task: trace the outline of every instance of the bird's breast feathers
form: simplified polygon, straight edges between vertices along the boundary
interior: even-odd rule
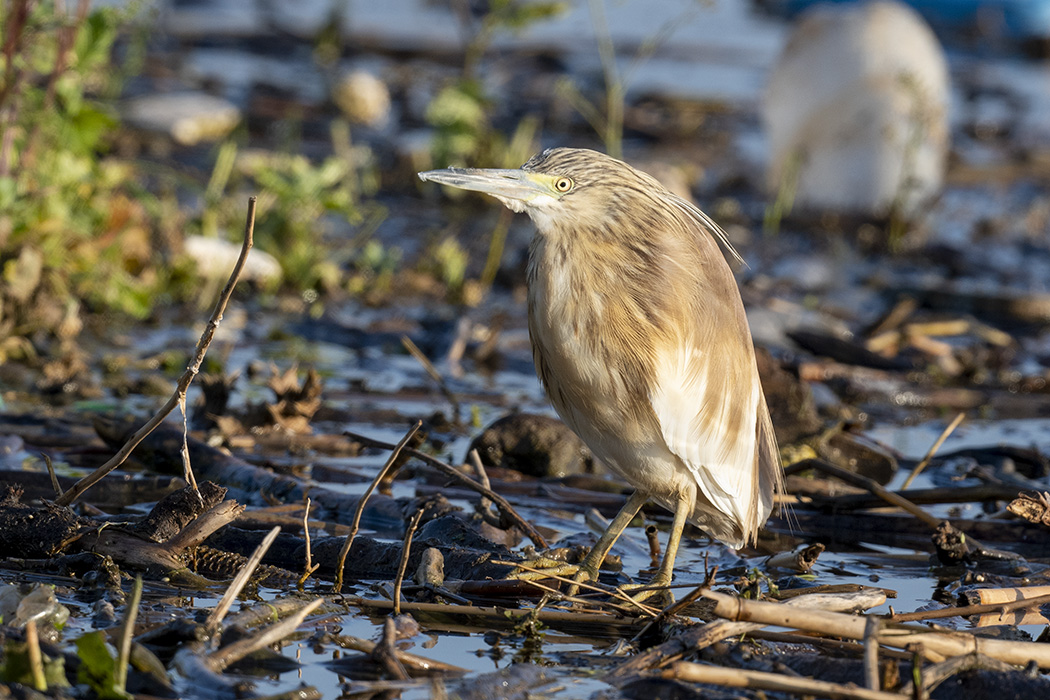
[[[757,528],[759,514],[756,432],[760,411],[764,411],[751,342],[728,327],[702,337],[671,324],[659,325],[641,315],[628,297],[610,290],[618,281],[586,279],[557,242],[535,241],[529,268],[529,324],[537,370],[558,413],[598,457],[635,486],[664,501],[665,493],[683,478],[695,483],[705,501],[747,532]],[[717,325],[720,319],[706,319]]]

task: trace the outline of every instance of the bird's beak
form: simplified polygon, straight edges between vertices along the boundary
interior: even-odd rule
[[[529,172],[517,169],[475,169],[449,168],[448,169],[427,171],[419,173],[420,179],[462,189],[481,192],[495,197],[512,209],[521,212],[527,204],[540,196],[550,196],[550,191],[545,184],[534,179]]]

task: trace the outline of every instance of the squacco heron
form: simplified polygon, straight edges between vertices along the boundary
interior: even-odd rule
[[[689,521],[731,547],[753,542],[773,507],[774,493],[782,487],[782,473],[771,421],[759,379],[752,340],[739,291],[719,245],[736,257],[722,230],[693,204],[667,190],[656,179],[604,154],[584,149],[556,148],[534,156],[520,169],[448,169],[419,173],[423,180],[492,195],[515,212],[527,212],[538,229],[531,244],[527,272],[529,329],[536,370],[557,413],[577,433],[600,460],[636,490],[581,564],[576,581],[594,579],[609,549],[648,499],[675,513],[664,557],[651,586],[669,585],[684,525]]]

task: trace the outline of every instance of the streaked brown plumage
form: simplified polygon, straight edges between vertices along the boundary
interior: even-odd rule
[[[653,178],[616,159],[589,150],[560,148],[543,151],[518,170],[449,170],[420,173],[423,179],[494,195],[514,211],[527,211],[539,230],[530,247],[528,274],[529,329],[538,373],[557,412],[601,460],[637,490],[583,564],[584,577],[593,577],[610,546],[648,498],[676,513],[666,554],[655,583],[669,583],[682,527],[687,519],[732,547],[752,542],[771,509],[782,479],[772,427],[758,377],[752,341],[735,279],[719,248],[720,243],[735,256],[719,227],[690,203],[668,191]]]

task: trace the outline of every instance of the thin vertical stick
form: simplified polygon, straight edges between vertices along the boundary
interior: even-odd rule
[[[47,467],[51,482],[56,494],[60,498],[63,492],[60,485],[50,456],[45,453],[41,453],[41,456]]]
[[[26,635],[27,653],[33,685],[36,690],[44,693],[47,689],[47,684],[43,664],[38,632],[35,620],[31,619],[26,622]]]
[[[334,587],[334,593],[340,593],[342,585],[345,561],[358,531],[365,504],[377,486],[386,476],[387,472],[391,470],[402,450],[415,434],[421,426],[421,420],[417,422],[393,448],[390,457],[362,495],[357,505],[349,532],[340,551],[337,564],[336,577]]]
[[[120,642],[114,681],[114,688],[123,695],[126,685],[132,642],[139,606],[141,601],[143,586],[143,581],[140,574],[134,581],[131,596],[126,607],[124,622],[121,629]]]
[[[116,455],[91,474],[84,477],[55,501],[56,505],[67,506],[71,504],[92,486],[118,467],[125,461],[137,445],[148,436],[185,397],[189,386],[198,373],[208,348],[221,321],[224,312],[245,264],[248,253],[253,245],[253,238],[256,204],[256,197],[249,197],[244,239],[240,254],[227,283],[222,291],[207,325],[198,342],[194,358],[177,383],[176,391],[148,422],[133,435],[121,448]]]
[[[305,562],[304,573],[300,578],[297,585],[299,590],[302,592],[305,582],[311,574],[319,568],[319,565],[312,564],[311,546],[311,542],[309,530],[309,517],[311,505],[311,499],[307,497],[303,521],[303,525],[305,541]]]
[[[417,528],[423,514],[422,508],[415,512],[407,528],[403,543],[403,550],[394,584],[393,597],[393,613],[395,616],[400,614],[400,601],[402,585],[410,554],[411,544],[414,533]]]
[[[433,364],[413,341],[406,335],[401,335],[401,341],[403,346],[421,365],[427,373],[438,385],[439,389],[449,402],[453,412],[453,422],[458,425],[461,420],[461,407],[458,399],[448,386],[445,380]]]
[[[471,449],[468,454],[468,460],[476,473],[479,483],[486,489],[491,489],[491,485],[488,476],[477,449]],[[487,514],[492,506],[491,500],[483,496],[479,498],[478,509],[481,514]]]
[[[870,617],[867,622],[864,637],[864,647],[863,664],[866,687],[870,690],[880,691],[879,670],[879,650],[878,635],[882,621],[875,617]]]

